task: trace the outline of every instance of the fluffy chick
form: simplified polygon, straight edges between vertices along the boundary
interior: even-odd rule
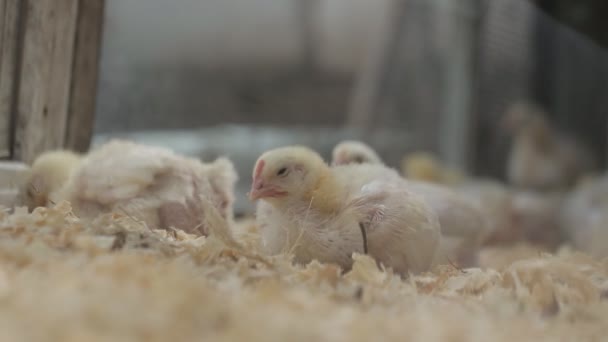
[[[34,161],[24,177],[24,181],[19,190],[18,201],[21,205],[27,206],[29,210],[33,210],[34,208],[48,206],[58,201],[58,192],[67,181],[71,174],[80,164],[82,157],[81,155],[68,151],[50,151],[42,154]]]
[[[70,201],[74,211],[80,218],[93,219],[102,214],[112,212],[125,213],[136,219],[144,222],[152,229],[178,228],[190,233],[207,234],[207,229],[202,224],[204,216],[202,198],[209,200],[227,221],[232,219],[233,188],[238,178],[231,162],[223,158],[209,164],[203,164],[199,160],[178,155],[168,149],[142,145],[122,140],[113,140],[88,153],[59,188],[54,191],[56,199]]]
[[[441,227],[440,255],[435,263],[443,264],[455,262],[464,267],[477,266],[479,248],[486,231],[486,225],[480,212],[469,200],[444,186],[427,182],[410,180],[405,180],[403,184],[410,191],[419,196],[428,203],[438,217]],[[375,160],[371,155],[363,156],[363,160]],[[359,153],[369,150],[374,151],[367,145],[365,149],[358,149]],[[378,158],[374,165],[383,165],[382,161]],[[352,144],[346,144],[341,147],[346,150]],[[344,159],[340,163],[357,162]],[[355,155],[347,150],[344,155]]]
[[[403,158],[401,165],[401,170],[404,176],[409,179],[451,185],[460,182],[464,179],[464,175],[460,172],[442,165],[435,156],[430,153],[424,152],[416,152],[410,154]]]
[[[518,187],[540,190],[551,190],[567,188],[575,184],[580,177],[595,170],[597,164],[590,150],[571,137],[564,134],[551,125],[543,111],[534,105],[523,103],[516,103],[507,110],[501,124],[502,130],[512,135],[513,139],[508,161],[507,177],[511,184]]]
[[[482,245],[496,245],[509,244],[522,239],[524,235],[519,225],[515,224],[515,211],[514,211],[512,194],[509,188],[498,182],[490,180],[469,180],[457,185],[453,189],[462,196],[466,197],[479,211],[482,215],[485,222],[486,232],[482,240]]]
[[[559,193],[552,193],[516,190],[512,194],[513,220],[514,224],[522,235],[522,239],[536,246],[542,246],[549,250],[556,250],[563,241],[563,237],[560,231],[559,219],[559,215],[563,200],[563,194]]]
[[[577,249],[598,258],[604,258],[608,257],[608,175],[604,175],[593,180],[590,180],[579,185],[564,201],[559,215],[560,229],[566,239]]]
[[[367,164],[338,166],[330,168],[317,153],[305,147],[294,146],[275,149],[262,154],[255,164],[250,199],[259,200],[257,214],[257,221],[262,237],[263,248],[270,254],[292,252],[297,263],[307,263],[314,259],[324,262],[335,263],[347,270],[352,266],[352,253],[367,253],[379,263],[403,275],[426,271],[431,266],[440,236],[438,221],[431,208],[421,199],[407,189],[397,173],[380,165]]]
[[[352,140],[348,140],[342,142],[335,146],[332,152],[332,166],[354,163],[366,163],[379,164],[383,162],[375,151],[371,147],[361,142]]]

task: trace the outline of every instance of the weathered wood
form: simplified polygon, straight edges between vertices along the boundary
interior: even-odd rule
[[[14,150],[16,158],[30,163],[41,151],[63,147],[65,142],[72,72],[78,4],[78,0],[26,0],[23,48],[18,99]]]
[[[10,157],[11,151],[11,136],[13,111],[14,109],[17,79],[16,80],[18,63],[17,58],[19,32],[18,31],[20,7],[21,3],[20,0],[0,0],[0,158],[6,158]]]
[[[74,68],[72,72],[72,81],[66,142],[66,147],[84,153],[89,148],[93,132],[96,94],[98,78],[98,71],[104,14],[105,0],[80,0],[78,16],[74,61]]]

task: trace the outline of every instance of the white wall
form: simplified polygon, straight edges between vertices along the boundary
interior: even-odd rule
[[[277,67],[295,65],[301,56],[301,37],[298,25],[296,1],[311,1],[305,0],[107,0],[104,61],[107,65],[141,63],[181,64],[185,63],[217,68],[260,67],[268,66]],[[381,25],[389,0],[318,0],[320,9],[315,30],[319,44],[318,56],[321,66],[326,69],[350,72],[355,70],[366,53],[373,32]]]

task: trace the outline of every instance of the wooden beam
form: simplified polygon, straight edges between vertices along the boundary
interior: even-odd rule
[[[11,156],[12,136],[12,121],[14,117],[14,110],[17,80],[19,33],[19,21],[21,5],[21,0],[0,0],[0,158],[8,158]]]
[[[78,14],[74,61],[74,67],[72,71],[72,81],[66,141],[66,148],[82,152],[87,151],[90,145],[93,132],[95,108],[95,102],[97,90],[100,53],[101,48],[104,14],[105,0],[80,0],[79,10]]]
[[[49,149],[62,148],[65,143],[74,53],[75,38],[77,22],[78,0],[24,0],[26,7],[23,48],[18,98],[14,152],[17,158],[29,163],[40,153]]]

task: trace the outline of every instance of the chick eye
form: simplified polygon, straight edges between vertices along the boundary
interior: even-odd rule
[[[284,167],[280,169],[277,172],[277,176],[283,176],[287,175],[287,171],[288,171],[286,167]]]
[[[362,157],[360,156],[356,156],[354,159],[355,162],[358,163],[363,163],[364,161]]]

